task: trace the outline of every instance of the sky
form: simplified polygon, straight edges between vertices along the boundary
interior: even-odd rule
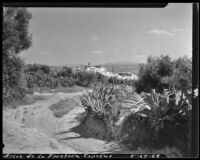
[[[28,8],[28,11],[33,14],[30,23],[29,30],[32,34],[33,42],[32,47],[24,51],[20,55],[25,61],[27,63],[37,63],[51,65],[84,64],[89,62],[93,64],[101,64],[111,62],[133,62],[137,63],[146,62],[147,57],[151,55],[156,56],[168,54],[170,57],[175,58],[186,55],[191,58],[192,54],[192,3],[169,3],[167,7],[163,8],[77,8]]]

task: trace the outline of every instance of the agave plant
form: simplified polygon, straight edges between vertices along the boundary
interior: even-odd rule
[[[138,116],[142,118],[138,120],[138,124],[145,120],[146,124],[142,127],[146,128],[146,131],[151,130],[154,132],[154,137],[156,137],[151,144],[156,141],[163,141],[164,139],[168,139],[163,143],[171,143],[169,144],[179,143],[179,147],[188,148],[186,147],[190,144],[186,144],[190,133],[191,111],[192,107],[191,106],[191,95],[189,94],[179,93],[175,90],[171,92],[167,90],[164,90],[163,93],[157,93],[153,89],[151,93],[143,93],[143,98],[139,101],[135,101],[132,95],[132,101],[128,100],[130,106],[135,107],[138,103],[139,110],[131,115],[136,120]],[[136,127],[135,126],[136,122],[135,121],[132,128]],[[134,130],[129,133],[134,135]],[[149,139],[153,139],[150,136]]]
[[[83,106],[89,115],[90,114],[94,116],[96,116],[103,120],[107,126],[111,128],[112,132],[113,132],[115,124],[116,121],[118,120],[120,112],[120,106],[121,102],[120,102],[123,96],[123,94],[120,88],[114,86],[106,85],[98,85],[93,88],[92,92],[87,92],[83,94],[83,95],[79,97],[81,104],[82,108]]]
[[[93,88],[92,92],[87,92],[83,94],[83,95],[79,97],[82,105],[87,111],[91,111],[96,114],[100,116],[100,115],[104,115],[107,114],[108,109],[112,109],[112,104],[114,104],[117,100],[118,96],[119,96],[117,92],[119,91],[116,88],[108,86],[106,86],[100,85],[102,86],[97,86]]]
[[[181,93],[181,95],[175,91],[173,92],[169,92],[166,90],[164,90],[162,94],[156,93],[153,90],[151,94],[145,94],[144,99],[145,103],[149,106],[150,106],[150,110],[145,109],[140,112],[147,115],[147,116],[151,121],[152,127],[155,127],[155,131],[159,131],[159,129],[164,128],[164,127],[165,122],[173,122],[179,125],[177,117],[185,119],[185,116],[191,111],[191,107],[190,100],[187,99],[188,95],[184,97],[183,93]]]

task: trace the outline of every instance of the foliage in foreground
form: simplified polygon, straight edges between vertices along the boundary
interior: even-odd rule
[[[124,122],[122,130],[123,140],[125,142],[131,142],[134,147],[141,147],[159,148],[167,146],[175,146],[179,148],[182,152],[187,154],[190,150],[191,136],[191,109],[192,111],[191,102],[191,94],[184,95],[177,93],[175,89],[173,93],[168,94],[165,89],[162,94],[156,93],[153,89],[151,94],[144,94],[143,105],[148,105],[150,108],[145,107],[141,110],[128,116]],[[135,105],[133,102],[133,106]]]
[[[189,154],[191,141],[191,113],[192,109],[191,102],[191,98],[192,98],[190,93],[179,92],[175,89],[172,91],[165,90],[161,93],[156,93],[154,88],[151,93],[141,93],[142,99],[137,98],[134,90],[128,92],[125,86],[116,87],[118,86],[99,85],[101,86],[96,86],[92,92],[89,92],[80,97],[81,105],[85,108],[87,115],[85,116],[95,117],[91,120],[96,121],[100,120],[104,122],[104,126],[110,129],[110,133],[111,137],[123,143],[130,144],[135,148],[142,147],[152,149],[159,149],[163,148],[167,146],[172,147],[177,147],[183,154],[187,156]],[[122,123],[118,124],[118,120],[121,115],[123,107],[121,106],[124,104],[128,105],[133,107],[130,110],[132,113],[125,118]],[[95,131],[94,124],[93,126]]]
[[[114,134],[113,131],[114,133],[115,121],[116,123],[119,117],[120,113],[121,98],[122,100],[124,96],[119,88],[115,86],[109,85],[98,85],[93,88],[92,92],[88,92],[84,94],[81,96],[80,97],[81,107],[82,105],[85,109],[87,113],[87,115],[91,115],[103,121],[104,125],[109,129],[111,137]]]

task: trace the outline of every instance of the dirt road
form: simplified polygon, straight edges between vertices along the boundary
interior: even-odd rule
[[[45,94],[35,93],[35,95],[43,96],[43,99],[37,101],[32,104],[28,105],[20,106],[16,109],[3,109],[3,142],[5,146],[3,149],[3,153],[63,153],[67,154],[72,153],[109,153],[121,151],[122,149],[119,145],[113,142],[108,142],[92,138],[83,137],[70,129],[77,126],[80,122],[76,118],[80,113],[84,112],[84,109],[78,106],[76,106],[72,109],[65,115],[60,118],[55,117],[52,110],[50,110],[50,106],[58,102],[67,98],[73,98],[83,93],[81,92],[77,92],[75,93],[49,93]]]

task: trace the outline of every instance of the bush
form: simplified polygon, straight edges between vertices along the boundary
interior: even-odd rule
[[[27,83],[27,87],[32,89],[37,88],[49,88],[53,89],[59,87],[71,87],[75,85],[86,87],[91,87],[96,83],[107,83],[108,79],[103,75],[99,73],[85,72],[81,71],[77,72],[73,72],[71,68],[65,66],[60,70],[56,70],[54,67],[53,69],[48,66],[39,64],[30,64],[26,66],[25,75]]]
[[[23,74],[24,68],[24,63],[17,55],[13,55],[13,57],[7,58],[7,59],[3,66],[3,101],[6,102],[10,101],[11,100],[25,96],[26,85],[24,77],[24,72]]]
[[[35,64],[30,64],[26,66],[26,68],[25,72],[27,84],[28,88],[33,88],[31,89],[38,88],[50,88],[52,89],[60,86],[60,82],[63,83],[62,80],[62,76],[60,79],[56,77],[55,72],[56,71],[52,71],[49,66],[45,65]]]
[[[141,147],[145,148],[148,147],[150,148],[152,144],[153,139],[156,139],[155,135],[153,135],[152,129],[149,125],[148,120],[143,117],[136,114],[131,114],[125,118],[123,122],[120,130],[120,134],[118,135],[118,139],[123,143],[128,145],[132,147],[132,149],[138,149],[136,148]]]
[[[63,68],[62,66],[61,72],[60,70],[57,74],[58,78],[59,77],[63,76],[61,77],[67,77],[71,76],[72,72],[72,68],[65,66]]]
[[[130,80],[127,79],[123,80],[125,79],[120,79],[116,77],[109,77],[108,82],[115,85],[127,85],[131,86],[135,85],[135,80],[134,80],[128,79]]]

